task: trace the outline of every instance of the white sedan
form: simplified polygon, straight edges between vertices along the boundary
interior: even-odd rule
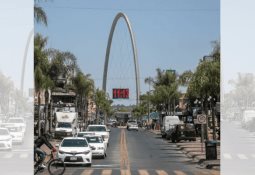
[[[7,123],[9,123],[13,124],[18,127],[21,127],[22,128],[22,132],[25,133],[26,129],[26,123],[24,119],[25,118],[19,117],[12,117],[14,118],[9,118],[7,121]]]
[[[105,143],[106,141],[107,146],[109,145],[109,141],[110,133],[109,133],[110,131],[107,127],[106,125],[90,125],[88,126],[86,131],[93,132],[95,132],[96,135],[101,135],[104,139]]]
[[[89,145],[86,139],[85,138],[77,137],[68,137],[64,138],[60,144],[55,146],[59,146],[57,157],[64,161],[65,164],[82,164],[86,165],[91,166],[92,162],[92,150]]]
[[[12,137],[12,142],[15,143],[22,144],[24,139],[24,133],[22,131],[22,127],[20,126],[16,126],[15,124],[7,123],[3,123],[1,124],[0,125],[2,127],[8,129],[10,134]]]
[[[85,137],[87,140],[90,146],[94,147],[96,149],[92,150],[92,156],[96,157],[98,156],[103,158],[103,160],[106,156],[106,147],[107,147],[103,141],[103,140],[102,136],[97,135],[93,136],[89,135],[91,136],[85,136]]]
[[[8,129],[4,128],[0,128],[0,150],[11,150],[12,148],[12,137],[9,132]]]

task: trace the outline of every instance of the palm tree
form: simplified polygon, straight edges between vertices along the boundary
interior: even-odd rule
[[[35,0],[34,5],[34,18],[37,23],[41,23],[45,25],[46,27],[48,23],[47,20],[47,16],[45,12],[42,7],[38,6],[37,2],[39,1],[37,0]]]
[[[48,56],[45,48],[47,43],[47,38],[45,38],[39,34],[36,34],[34,41],[34,66],[35,86],[35,93],[37,94],[38,104],[38,132],[39,136],[41,134],[40,130],[41,128],[41,124],[40,120],[41,118],[40,114],[41,98],[41,92],[44,90],[46,92],[53,87],[53,83],[49,75],[49,61],[47,56]],[[45,123],[46,125],[47,123],[47,111],[46,112]],[[46,109],[47,109],[48,103],[46,100],[45,103]]]

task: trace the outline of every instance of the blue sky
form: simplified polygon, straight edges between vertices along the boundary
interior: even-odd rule
[[[121,0],[117,1],[111,0],[106,1],[100,0],[95,0],[91,1],[85,0],[76,0],[72,1],[66,0],[55,0],[40,3],[48,15],[48,28],[41,25],[35,24],[35,32],[39,32],[48,37],[48,47],[57,48],[64,51],[69,51],[75,54],[78,60],[78,64],[83,71],[92,75],[95,80],[96,86],[101,88],[102,84],[103,70],[104,61],[108,37],[112,22],[116,14],[120,11],[124,12],[128,16],[135,34],[138,54],[141,82],[141,91],[142,93],[148,90],[148,85],[144,85],[144,77],[152,76],[156,75],[156,68],[167,69],[175,69],[179,74],[186,70],[195,70],[199,61],[204,55],[208,55],[212,50],[212,46],[211,42],[220,39],[220,0],[180,0],[176,1],[168,0],[139,0],[131,0],[127,1]],[[117,47],[122,41],[121,35],[127,36],[124,42],[128,42],[128,35],[122,34],[127,30],[120,20],[119,27],[116,27],[116,42],[113,46],[111,52],[120,54]],[[120,63],[109,66],[109,74]],[[118,30],[121,37],[117,37]],[[123,57],[129,55],[127,51]],[[125,49],[128,50],[128,44]]]

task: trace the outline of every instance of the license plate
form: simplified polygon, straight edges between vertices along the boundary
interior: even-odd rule
[[[77,157],[70,157],[70,160],[74,161],[77,160]]]

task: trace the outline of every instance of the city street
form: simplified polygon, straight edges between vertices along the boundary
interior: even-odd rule
[[[1,174],[10,174],[10,172],[14,174],[25,175],[31,174],[33,170],[33,139],[32,139],[34,136],[32,130],[33,132],[33,120],[31,119],[27,121],[27,127],[26,129],[27,131],[24,138],[24,142],[20,145],[16,144],[13,145],[12,151],[0,151],[0,156]]]
[[[250,132],[242,128],[240,122],[236,121],[228,122],[230,121],[223,121],[221,126],[225,129],[222,132],[222,138],[224,138],[222,141],[222,168],[221,170],[223,175],[243,174],[244,171],[246,175],[253,175],[255,170],[254,164],[255,162],[255,134],[254,132]]]
[[[123,128],[111,128],[110,144],[107,150],[107,155],[106,159],[93,159],[92,167],[84,167],[77,165],[67,165],[65,174],[72,175],[97,175],[101,174],[106,175],[117,175],[121,174],[130,175],[137,175],[135,174],[144,175],[166,175],[170,174],[183,175],[201,175],[212,174],[217,175],[220,171],[204,169],[200,169],[196,163],[192,162],[192,160],[186,157],[181,151],[177,149],[176,145],[168,141],[164,140],[159,136],[145,130],[140,129],[139,131],[128,131]],[[46,174],[46,170],[45,172],[40,174]]]

